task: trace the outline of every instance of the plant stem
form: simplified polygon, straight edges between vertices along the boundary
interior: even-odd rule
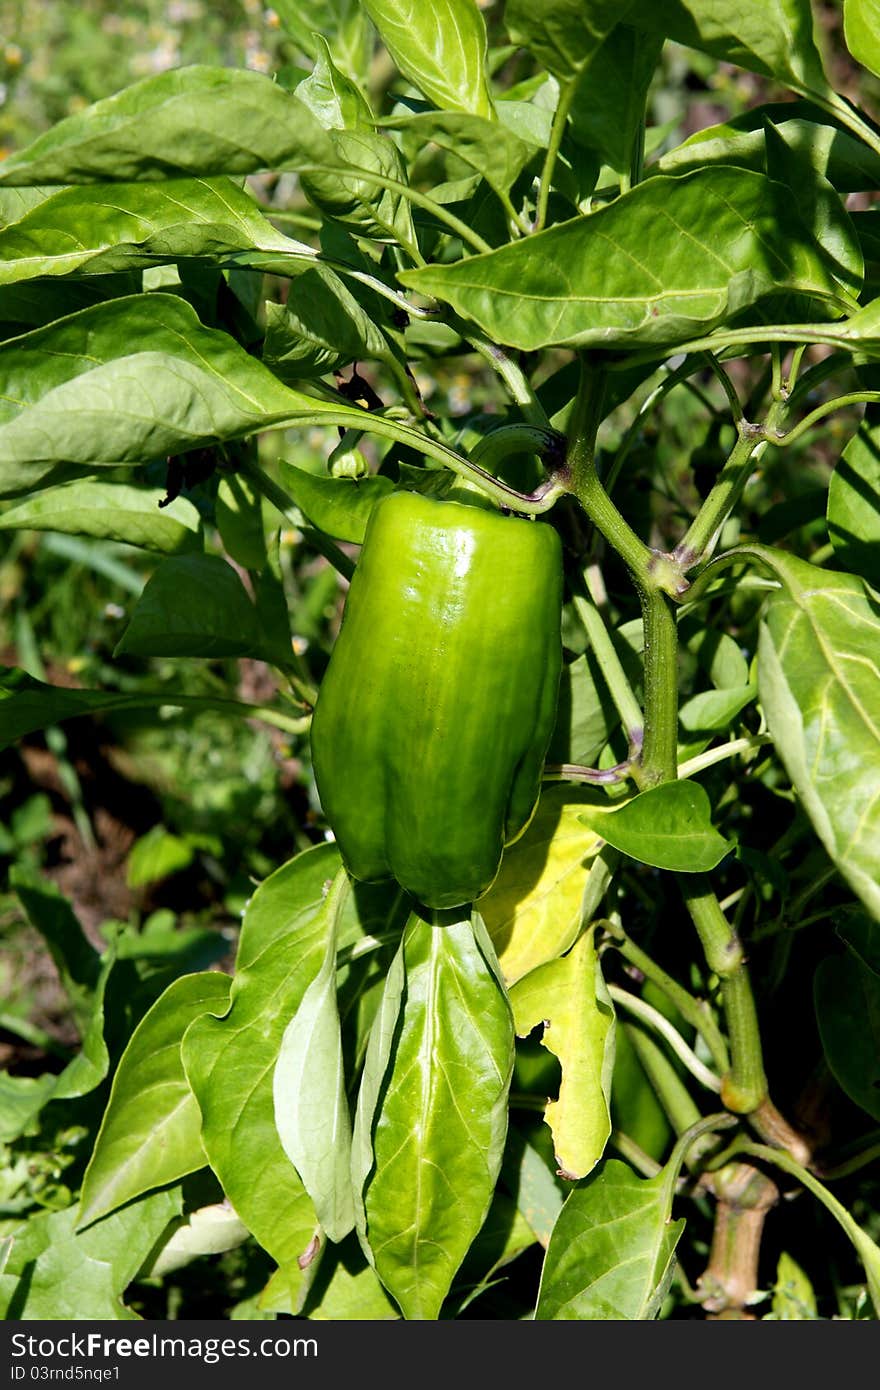
[[[656,1177],[661,1170],[662,1165],[645,1153],[637,1143],[627,1135],[618,1129],[613,1129],[610,1137],[609,1142],[635,1170],[648,1178]]]
[[[548,430],[552,428],[548,417],[524,373],[517,363],[499,347],[487,339],[475,326],[451,314],[446,320],[492,368],[504,383],[513,401],[518,405],[525,420],[530,424]]]
[[[678,676],[677,671],[678,638],[674,610],[666,594],[638,584],[644,630],[644,736],[641,756],[635,774],[639,786],[643,790],[677,778]]]
[[[676,1135],[681,1135],[702,1118],[701,1113],[671,1062],[662,1050],[639,1025],[623,1024],[623,1031],[631,1044],[666,1115]]]
[[[717,1093],[721,1087],[720,1080],[696,1055],[672,1023],[658,1010],[641,998],[612,983],[607,986],[613,1002],[629,1011],[663,1038],[682,1063],[703,1086]]]
[[[679,779],[691,777],[709,767],[736,755],[753,751],[773,742],[769,735],[753,735],[738,738],[712,748],[680,764],[678,770]]]
[[[748,1114],[758,1110],[768,1094],[755,1004],[740,942],[724,916],[704,874],[680,874],[679,880],[686,905],[699,935],[708,966],[719,978],[730,1043],[731,1065],[722,1082],[722,1100],[733,1113]]]
[[[719,475],[682,540],[673,552],[685,573],[707,558],[718,532],[741,494],[751,472],[756,454],[766,448],[766,438],[763,427],[741,421],[736,442]]]
[[[534,231],[539,231],[545,226],[550,192],[555,165],[557,160],[567,118],[577,88],[577,80],[572,78],[567,85],[561,88],[551,127],[550,136],[541,173],[534,226]]]
[[[880,391],[862,391],[847,394],[826,402],[817,407],[787,432],[775,431],[768,428],[764,432],[764,438],[770,443],[781,446],[790,444],[810,429],[816,423],[830,413],[847,406],[858,404],[871,404],[880,402]]]
[[[648,979],[652,981],[670,1000],[681,1016],[697,1030],[707,1045],[715,1066],[720,1073],[726,1073],[729,1067],[729,1055],[725,1041],[706,1003],[694,997],[661,967],[628,936],[622,926],[610,920],[603,924],[613,940],[613,947],[617,950]]]

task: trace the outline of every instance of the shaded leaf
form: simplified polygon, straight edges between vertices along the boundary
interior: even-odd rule
[[[414,915],[408,920],[400,950],[387,976],[384,995],[370,1038],[358,1100],[352,1162],[359,1236],[381,1280],[408,1318],[436,1318],[459,1265],[487,1214],[499,1169],[507,1121],[507,1094],[513,1062],[513,1031],[508,1002],[492,963],[492,947],[480,925],[442,914],[432,923]]]
[[[163,1244],[156,1257],[144,1270],[145,1277],[157,1279],[186,1266],[195,1259],[210,1254],[219,1254],[237,1248],[249,1238],[249,1232],[226,1201],[199,1208],[192,1212],[183,1224],[174,1229],[168,1240]]]
[[[592,0],[587,6],[579,0],[508,0],[504,14],[505,27],[514,42],[528,48],[547,69],[565,85],[575,79],[589,62],[612,29],[625,18],[631,0]]]
[[[361,358],[386,359],[392,354],[387,340],[340,278],[325,265],[307,271],[292,283],[285,304],[266,303],[266,331],[262,354],[263,360],[281,379],[291,381],[325,374]]]
[[[324,843],[302,853],[267,878],[255,891],[244,912],[228,1013],[221,1019],[204,1016],[191,1024],[185,1035],[182,1053],[185,1071],[202,1113],[202,1142],[211,1166],[237,1214],[278,1265],[290,1310],[296,1307],[304,1278],[298,1262],[311,1242],[316,1226],[316,1214],[299,1176],[285,1154],[276,1129],[271,1077],[285,1029],[319,968],[325,950],[326,924],[323,913],[325,884],[341,867],[337,849]]]
[[[450,153],[473,169],[500,195],[505,195],[540,148],[535,142],[522,138],[500,122],[458,111],[429,111],[384,119],[383,124],[386,128],[399,129],[413,136],[423,145],[434,144]]]
[[[215,521],[226,552],[236,563],[247,569],[257,571],[262,570],[267,560],[267,551],[263,517],[262,500],[247,477],[232,473],[221,477],[215,499]]]
[[[598,152],[602,160],[617,172],[628,175],[631,170],[635,143],[640,137],[640,128],[645,116],[645,102],[662,47],[662,38],[638,32],[625,24],[617,24],[606,37],[588,62],[578,81],[568,116],[573,138],[580,145]]]
[[[880,1121],[880,977],[853,952],[848,951],[843,955],[827,957],[817,968],[814,979],[814,1001],[817,1021],[825,1057],[833,1075],[849,1098],[875,1119]]]
[[[653,343],[672,344],[706,331],[771,297],[792,294],[811,296],[819,316],[844,310],[831,259],[807,237],[788,190],[763,175],[717,166],[677,178],[653,177],[588,217],[579,217],[500,249],[448,264],[401,272],[398,277],[409,287],[444,300],[500,342],[528,351],[551,345],[619,347]]]
[[[768,598],[759,638],[758,679],[761,703],[776,749],[819,838],[838,869],[875,918],[880,917],[880,620],[875,602],[858,577],[824,570],[785,553],[752,546],[751,550],[779,577],[782,586]]]
[[[658,868],[684,872],[703,872],[714,868],[734,846],[722,837],[712,824],[709,798],[703,786],[688,780],[666,783],[642,792],[619,807],[592,806],[580,811],[580,819],[617,849],[633,858]]]
[[[385,476],[372,476],[364,478],[336,478],[312,474],[284,460],[279,460],[282,483],[309,522],[336,539],[361,544],[364,538],[369,517],[377,502],[394,490],[394,483]]]
[[[27,213],[20,221],[0,233],[0,286],[36,277],[61,276],[72,273],[105,274],[190,258],[225,263],[230,256],[254,250],[313,262],[315,250],[282,234],[264,217],[254,199],[229,178],[209,180],[173,179],[158,185],[136,183],[65,188]]]
[[[43,1212],[31,1218],[14,1236],[6,1267],[0,1275],[0,1317],[15,1320],[138,1320],[138,1315],[123,1304],[122,1295],[171,1221],[181,1213],[182,1199],[178,1188],[155,1193],[131,1204],[82,1232],[75,1231],[75,1208]]]
[[[122,542],[162,554],[176,554],[202,549],[200,516],[193,504],[183,497],[176,498],[164,508],[159,507],[166,493],[161,489],[85,480],[80,480],[38,492],[0,513],[0,530],[27,529],[85,536]]]
[[[611,1131],[610,1096],[614,1056],[614,1011],[599,966],[592,927],[584,933],[566,955],[530,972],[513,987],[510,997],[517,1035],[525,1036],[543,1022],[542,1044],[560,1060],[561,1080],[558,1099],[548,1101],[543,1115],[553,1134],[555,1155],[561,1176],[574,1180],[585,1177],[601,1158]]]
[[[571,1192],[554,1227],[544,1266],[535,1316],[536,1320],[650,1320],[656,1318],[672,1275],[675,1248],[685,1226],[684,1220],[670,1221],[670,1183],[665,1169],[653,1179],[638,1178],[625,1163],[608,1159],[600,1168]]]
[[[99,1132],[83,1179],[78,1225],[87,1225],[143,1193],[171,1182],[206,1165],[200,1138],[200,1111],[185,1076],[181,1056],[181,1041],[188,1025],[204,1013],[222,1012],[227,1006],[231,981],[219,971],[181,976],[170,985],[146,1013],[131,1036],[119,1062]]]
[[[595,860],[601,845],[598,833],[584,826],[578,815],[590,797],[567,786],[544,787],[535,815],[524,834],[505,851],[499,873],[489,892],[480,899],[479,910],[493,943],[505,980],[509,985],[546,962],[554,960],[572,945],[584,920],[585,895],[592,873],[607,883],[604,864]]]
[[[836,465],[829,484],[827,500],[828,533],[838,561],[849,570],[862,576],[874,585],[880,585],[880,423],[872,416],[862,422],[856,434],[850,439]]]

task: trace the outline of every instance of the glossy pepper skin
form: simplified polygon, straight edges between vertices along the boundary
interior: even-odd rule
[[[477,899],[493,884],[504,848],[525,830],[537,803],[544,759],[554,725],[561,664],[562,559],[558,533],[547,523],[510,517],[476,506],[396,491],[374,508],[347,600],[341,629],[320,689],[312,724],[312,756],[318,794],[346,865],[355,878],[370,881],[393,877],[424,906],[445,910]]]

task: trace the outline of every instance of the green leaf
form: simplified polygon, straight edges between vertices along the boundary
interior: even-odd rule
[[[535,814],[524,834],[505,851],[499,873],[489,892],[480,899],[479,910],[493,943],[506,982],[510,985],[545,963],[554,960],[571,947],[584,921],[585,900],[592,873],[607,884],[605,865],[596,860],[602,844],[597,833],[584,827],[578,814],[591,795],[563,785],[544,788]]]
[[[661,7],[649,0],[636,0],[627,10],[628,23],[662,35],[688,47],[705,52],[716,58],[772,78],[802,94],[825,96],[830,92],[814,37],[814,17],[810,0],[665,0]]]
[[[175,1228],[156,1256],[144,1270],[144,1277],[159,1279],[187,1265],[197,1258],[210,1254],[220,1254],[239,1247],[249,1238],[249,1232],[226,1201],[198,1208],[190,1214],[184,1224]]]
[[[149,267],[159,263],[192,259],[226,264],[233,255],[246,261],[246,252],[256,251],[313,262],[315,250],[278,232],[262,214],[252,196],[226,177],[212,180],[173,179],[158,185],[137,183],[65,188],[29,212],[18,222],[0,233],[0,286],[36,277],[109,273]]]
[[[633,152],[645,114],[645,103],[662,47],[662,39],[657,36],[640,33],[624,24],[618,24],[608,35],[587,64],[577,84],[569,112],[572,136],[579,145],[598,152],[604,162],[618,173],[629,175],[632,166]]]
[[[276,1127],[272,1075],[285,1030],[320,967],[326,946],[325,883],[338,872],[341,863],[335,845],[321,844],[297,856],[262,882],[245,908],[228,1012],[222,1020],[204,1016],[191,1024],[184,1037],[182,1054],[185,1071],[202,1113],[202,1142],[211,1166],[237,1214],[279,1266],[291,1308],[296,1308],[304,1278],[298,1259],[306,1253],[318,1221],[304,1185],[283,1150]]]
[[[635,859],[658,868],[682,872],[705,872],[715,867],[734,846],[712,826],[710,802],[705,789],[697,783],[683,780],[664,784],[640,793],[622,805],[615,807],[595,805],[581,811],[580,819],[615,848]]]
[[[369,517],[377,502],[394,490],[394,483],[386,476],[372,476],[365,478],[336,478],[315,475],[284,460],[279,460],[281,481],[307,520],[313,525],[336,539],[359,544],[363,542]]]
[[[301,1178],[311,1198],[321,1226],[332,1241],[338,1242],[354,1228],[354,1208],[351,1179],[351,1123],[346,1093],[337,991],[337,948],[340,912],[349,882],[343,868],[328,896],[324,913],[326,941],[324,959],[285,1030],[274,1071],[273,1088],[276,1126],[282,1147]]]
[[[508,0],[504,14],[504,23],[513,42],[529,49],[535,57],[554,76],[565,85],[576,79],[593,57],[611,30],[626,17],[632,0],[592,0],[588,5],[579,0]]]
[[[665,1170],[652,1179],[639,1178],[622,1162],[610,1159],[571,1192],[554,1227],[543,1270],[535,1320],[651,1320],[657,1316],[672,1275],[675,1248],[686,1223],[682,1220],[671,1221],[669,1185]]]
[[[247,477],[236,474],[226,474],[220,479],[215,500],[215,520],[224,548],[231,559],[246,569],[260,571],[267,563],[267,550],[261,497]]]
[[[137,463],[255,432],[267,423],[267,415],[279,418],[321,410],[319,401],[287,388],[225,333],[203,328],[191,307],[176,295],[155,294],[128,297],[100,304],[0,345],[0,496],[31,490],[61,462],[95,466]],[[351,409],[353,422],[362,417],[362,412]]]
[[[408,78],[436,107],[488,117],[492,111],[485,67],[487,40],[484,20],[474,0],[433,0],[430,5],[418,4],[411,0],[363,0],[363,7],[378,30],[382,41],[402,74]]]
[[[819,1317],[814,1290],[811,1281],[805,1272],[787,1252],[783,1251],[780,1255],[777,1264],[776,1279],[773,1289],[772,1311],[775,1318],[779,1320],[811,1320]]]
[[[782,587],[769,598],[761,627],[758,652],[758,682],[761,703],[775,747],[816,832],[839,871],[875,918],[880,919],[880,678],[876,657],[880,646],[880,622],[875,601],[858,577],[823,570],[784,552],[749,547],[780,579]]]
[[[62,120],[35,141],[0,164],[0,185],[68,184],[162,180],[184,176],[243,175],[261,169],[294,169],[317,163],[335,162],[329,138],[306,107],[269,77],[250,69],[194,66],[176,68],[146,78]]]
[[[824,1052],[830,1070],[846,1095],[875,1120],[880,1121],[880,977],[853,952],[848,951],[842,955],[830,956],[819,964],[814,977],[814,1002],[817,1022]]]
[[[485,180],[503,198],[540,148],[536,143],[521,138],[502,123],[466,113],[452,111],[438,112],[428,111],[385,119],[382,124],[387,128],[399,129],[413,137],[422,147],[433,143],[469,166]]]
[[[123,1304],[122,1296],[170,1222],[179,1216],[183,1204],[179,1188],[158,1192],[132,1203],[82,1232],[75,1230],[75,1208],[41,1212],[15,1233],[9,1257],[0,1278],[0,1317],[10,1320],[139,1320],[138,1315]]]
[[[494,968],[492,947],[478,920],[449,920],[448,913],[434,924],[415,915],[409,919],[398,955],[388,973],[383,1000],[371,1033],[357,1105],[352,1162],[359,1236],[370,1261],[408,1319],[436,1319],[458,1267],[487,1215],[500,1165],[507,1120],[507,1094],[513,1062],[513,1031],[508,1002]]]
[[[317,61],[322,51],[322,35],[327,40],[334,55],[350,78],[363,81],[367,75],[373,44],[369,22],[360,7],[359,0],[279,0],[273,7],[278,16],[282,27],[294,40],[303,52]]]
[[[680,342],[782,294],[809,295],[820,314],[844,311],[832,260],[818,245],[809,245],[789,191],[782,185],[750,171],[715,167],[678,178],[653,177],[588,217],[579,217],[500,249],[453,263],[400,272],[399,278],[409,287],[444,300],[496,340],[527,351],[552,345],[617,347]]]
[[[592,765],[620,720],[604,684],[595,656],[590,651],[563,665],[559,691],[556,723],[547,755],[548,763],[570,763],[586,766]]]
[[[698,731],[720,731],[728,728],[738,714],[755,699],[757,691],[755,684],[748,684],[743,686],[700,692],[682,704],[679,711],[680,724],[689,734]]]
[[[822,123],[822,113],[805,103],[761,105],[729,122],[703,128],[660,158],[645,173],[686,173],[709,164],[721,163],[766,172],[766,127],[769,122],[788,148],[810,164],[814,171],[828,179],[840,193],[859,192],[876,187],[880,174],[880,157],[858,139],[835,126]],[[794,115],[802,109],[803,115]]]
[[[555,1156],[560,1174],[573,1181],[586,1176],[601,1158],[611,1131],[610,1095],[614,1056],[614,1011],[600,970],[593,930],[586,930],[566,955],[530,972],[513,987],[510,997],[516,1033],[524,1037],[543,1022],[542,1044],[560,1060],[561,1080],[558,1099],[548,1101],[543,1115],[553,1134]]]
[[[880,77],[880,3],[876,0],[844,0],[843,11],[844,36],[847,47],[856,61]]]
[[[320,210],[356,235],[390,243],[399,242],[417,260],[418,248],[409,201],[401,189],[381,186],[370,173],[406,186],[407,176],[400,152],[390,139],[372,131],[358,130],[329,131],[334,159],[315,172],[301,174],[302,186],[308,197]]]
[[[259,656],[270,660],[256,609],[235,569],[217,555],[202,554],[170,557],[161,563],[148,581],[114,652],[143,656],[191,657],[211,659],[248,656]]]
[[[46,489],[7,509],[0,514],[0,530],[31,529],[121,542],[167,555],[200,550],[203,546],[199,513],[190,501],[177,497],[165,507],[160,506],[165,496],[163,489],[132,486],[116,482],[106,483],[89,480],[79,480],[60,486]]]
[[[315,52],[315,65],[310,75],[295,87],[297,99],[303,102],[326,130],[341,129],[355,129],[372,130],[374,123],[370,105],[358,86],[335,66],[329,44],[320,32],[314,32],[311,37]]]
[[[206,1013],[220,1013],[227,1007],[231,982],[222,972],[206,972],[182,976],[173,982],[145,1014],[129,1039],[117,1068],[102,1123],[83,1179],[78,1226],[86,1226],[143,1193],[172,1182],[206,1165],[200,1138],[201,1117],[184,1072],[181,1056],[182,1037],[192,1021]]]
[[[860,575],[873,585],[880,585],[880,421],[872,414],[861,423],[856,434],[850,439],[836,465],[828,487],[827,510],[828,533],[838,561],[849,570]]]
[[[835,921],[835,930],[837,935],[868,969],[880,976],[880,934],[874,921],[857,909],[851,909],[841,914]]]
[[[563,1182],[523,1130],[512,1125],[508,1132],[507,1145],[502,1170],[502,1178],[507,1188],[515,1195],[518,1209],[529,1225],[539,1243],[546,1249],[564,1201]],[[549,1132],[542,1127],[540,1132],[549,1139]]]
[[[101,971],[101,958],[84,931],[69,901],[51,881],[22,865],[13,865],[9,873],[9,886],[17,896],[31,926],[41,935],[47,946],[71,1005],[74,1019],[81,1036],[86,1029],[92,1013],[92,1003]]]
[[[285,304],[266,303],[266,331],[262,356],[264,361],[282,380],[291,381],[326,374],[357,359],[387,360],[392,355],[388,342],[340,278],[325,265],[309,270],[292,282]]]
[[[351,1237],[338,1248],[328,1248],[324,1254],[300,1315],[311,1320],[358,1320],[399,1320],[399,1313],[355,1240]]]

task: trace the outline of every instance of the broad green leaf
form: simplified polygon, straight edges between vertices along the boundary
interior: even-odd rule
[[[442,109],[463,111],[488,117],[493,111],[485,67],[487,40],[484,20],[474,0],[433,0],[429,6],[414,0],[363,0],[363,7],[378,30],[382,41],[399,69],[434,105]]]
[[[840,193],[859,192],[876,187],[880,174],[880,157],[855,137],[834,126],[821,123],[821,113],[804,104],[790,104],[759,107],[728,123],[705,127],[662,156],[646,172],[683,174],[716,162],[766,172],[765,123],[771,123],[788,148],[806,160],[818,174],[828,179]],[[793,114],[803,106],[804,116]],[[808,119],[808,112],[817,119]]]
[[[780,1255],[777,1263],[776,1278],[773,1288],[772,1313],[774,1318],[780,1320],[813,1320],[819,1317],[814,1290],[811,1282],[804,1269],[784,1250]]]
[[[550,73],[566,85],[577,78],[614,27],[625,18],[632,0],[592,0],[588,5],[579,0],[508,0],[504,14],[504,23],[513,42],[526,47]]]
[[[325,132],[305,106],[269,77],[250,69],[194,66],[176,68],[146,78],[62,120],[28,146],[0,163],[0,185],[68,184],[162,180],[181,176],[242,175],[261,169],[295,169],[317,163],[335,163],[332,148]]]
[[[514,1200],[499,1187],[496,1191],[485,1222],[470,1248],[456,1283],[459,1289],[465,1290],[466,1306],[470,1305],[483,1289],[491,1286],[497,1273],[536,1243],[536,1235]]]
[[[159,185],[134,183],[65,188],[38,206],[0,234],[0,286],[36,277],[117,272],[190,258],[222,263],[251,250],[313,262],[315,250],[282,234],[264,217],[254,199],[229,178],[207,180],[172,179]]]
[[[292,282],[285,304],[266,303],[266,329],[262,359],[282,380],[289,381],[324,375],[357,359],[385,360],[392,354],[388,342],[340,278],[324,265],[309,270]]]
[[[275,1121],[282,1147],[302,1180],[312,1200],[319,1223],[331,1241],[338,1242],[354,1228],[354,1209],[351,1179],[351,1123],[346,1091],[337,991],[337,958],[339,915],[348,881],[343,869],[328,896],[324,915],[326,942],[324,959],[285,1030],[273,1075]]]
[[[536,1320],[653,1320],[657,1315],[672,1276],[675,1249],[686,1222],[670,1218],[670,1185],[665,1170],[652,1179],[639,1178],[622,1162],[610,1159],[571,1192],[556,1223],[545,1260],[535,1316]]]
[[[60,977],[60,982],[70,1002],[72,1014],[80,1035],[84,1033],[92,1013],[92,1002],[101,970],[101,960],[99,954],[85,933],[69,901],[52,881],[21,864],[12,866],[9,873],[9,886],[16,895],[31,925],[44,940]]]
[[[414,137],[423,145],[435,144],[472,168],[503,198],[541,146],[522,138],[500,122],[461,112],[449,111],[436,112],[428,111],[390,118],[381,122],[386,128],[399,129]]]
[[[374,176],[406,186],[407,176],[400,152],[389,138],[368,130],[329,131],[334,156],[332,162],[313,172],[301,174],[302,187],[311,201],[325,214],[356,235],[388,243],[400,242],[414,259],[418,259],[418,248],[409,201],[401,189],[383,186]]]
[[[852,951],[828,957],[819,964],[814,977],[814,1000],[817,1022],[826,1060],[833,1075],[849,1098],[874,1119],[880,1121],[880,978]]]
[[[651,0],[634,0],[627,12],[628,23],[662,35],[684,45],[707,53],[716,58],[772,78],[802,94],[826,96],[830,93],[814,36],[814,16],[810,0],[665,0],[661,7]]]
[[[324,888],[341,867],[337,849],[325,843],[301,853],[260,884],[245,909],[228,1012],[223,1019],[204,1017],[193,1022],[185,1034],[182,1055],[186,1074],[202,1114],[202,1141],[210,1164],[237,1214],[278,1265],[291,1308],[296,1306],[304,1276],[297,1260],[305,1254],[316,1229],[316,1214],[304,1186],[281,1146],[275,1123],[272,1075],[285,1029],[319,968],[325,950]]]
[[[246,569],[260,571],[267,563],[267,550],[261,498],[247,477],[233,473],[221,476],[215,499],[215,520],[224,548],[231,559]]]
[[[12,1075],[5,1071],[0,1071],[0,1143],[10,1143],[25,1133],[35,1118],[51,1098],[56,1084],[56,1076],[46,1072],[37,1077]]]
[[[18,221],[39,204],[60,190],[57,186],[24,188],[0,187],[0,227],[6,227]]]
[[[436,1319],[455,1273],[487,1215],[500,1165],[507,1122],[507,1094],[513,1062],[513,1031],[508,1002],[492,962],[492,948],[478,920],[451,920],[448,913],[434,923],[413,915],[409,920],[370,1039],[358,1101],[353,1148],[353,1168],[359,1236],[381,1280],[408,1319]]]
[[[86,480],[79,480],[36,493],[0,513],[0,531],[26,529],[120,541],[147,550],[170,555],[202,549],[201,523],[198,511],[187,499],[178,496],[165,507],[160,506],[165,496],[162,489]]]
[[[743,686],[700,692],[682,704],[679,711],[681,726],[690,733],[697,731],[719,731],[727,728],[741,711],[755,699],[757,691],[755,685],[749,684]]]
[[[279,460],[280,476],[285,487],[306,519],[313,525],[335,538],[359,544],[363,542],[370,513],[377,502],[394,490],[394,485],[390,479],[383,476],[371,476],[363,479],[329,477],[312,474],[284,460]]]
[[[174,981],[144,1015],[128,1042],[115,1073],[108,1102],[83,1181],[77,1225],[86,1226],[143,1193],[172,1182],[204,1166],[206,1161],[200,1140],[200,1112],[184,1073],[181,1057],[182,1036],[192,1021],[205,1013],[221,1013],[227,1006],[231,981],[219,971],[185,975]]]
[[[592,873],[602,879],[605,866],[595,858],[602,845],[598,834],[584,826],[578,816],[591,795],[579,793],[567,785],[545,787],[534,817],[523,836],[506,850],[499,873],[489,892],[480,899],[479,910],[494,945],[505,980],[509,986],[537,967],[554,960],[572,945],[584,920],[585,895]]]
[[[843,9],[844,35],[847,47],[856,61],[880,77],[880,3],[876,0],[844,0]]]
[[[374,125],[371,107],[358,86],[335,66],[329,44],[320,32],[312,35],[316,60],[312,73],[295,88],[297,99],[306,105],[325,130],[353,129],[372,130]]]
[[[633,152],[645,114],[645,103],[662,47],[662,38],[638,32],[625,24],[617,24],[590,59],[578,81],[569,112],[569,120],[573,137],[577,144],[597,152],[603,161],[618,173],[629,175],[632,166]]]
[[[169,1223],[179,1216],[183,1204],[179,1187],[146,1196],[79,1233],[75,1228],[75,1208],[43,1212],[31,1218],[14,1237],[9,1257],[0,1278],[0,1317],[9,1320],[139,1320],[137,1314],[123,1304],[122,1294],[141,1268]]]
[[[862,422],[857,433],[850,439],[836,465],[828,487],[827,510],[828,533],[838,561],[849,570],[860,575],[873,585],[880,585],[880,424],[873,415]]]
[[[540,1245],[546,1249],[563,1204],[568,1187],[523,1130],[512,1125],[508,1132],[506,1151],[502,1169],[502,1179],[505,1185],[515,1196],[518,1209],[528,1223]],[[550,1139],[549,1132],[542,1125],[540,1133]]]
[[[844,311],[830,256],[808,240],[788,190],[782,185],[751,171],[714,167],[678,178],[653,177],[592,215],[573,219],[510,245],[454,263],[401,272],[399,277],[407,286],[444,300],[498,341],[528,351],[552,345],[612,347],[680,342],[759,305],[766,299],[792,293],[812,298],[820,315]]]
[[[255,656],[284,661],[290,653],[270,651],[255,608],[234,568],[218,555],[202,554],[170,557],[161,563],[148,581],[116,648],[116,652],[147,656],[182,656],[212,659],[248,656]]]
[[[322,404],[281,384],[272,373],[224,333],[202,327],[192,308],[176,295],[149,294],[102,303],[0,345],[0,496],[32,489],[61,462],[93,466],[139,463],[254,432],[269,423],[266,416],[293,417],[302,411],[312,417]],[[364,413],[351,410],[354,424]]]
[[[0,287],[0,339],[5,340],[44,326],[109,299],[141,293],[143,272],[132,271],[123,274],[90,276],[79,279],[54,279],[27,281]]]
[[[144,1271],[146,1277],[157,1279],[186,1266],[195,1259],[210,1254],[219,1254],[240,1247],[251,1235],[226,1201],[198,1208],[190,1214],[184,1224],[175,1228],[154,1259]]]
[[[715,867],[733,848],[732,843],[722,837],[712,824],[709,798],[703,786],[691,781],[678,781],[663,784],[640,793],[620,806],[591,806],[580,811],[580,819],[615,848],[633,858],[658,868],[683,872],[705,872]]]
[[[610,1096],[614,1057],[614,1011],[600,970],[593,928],[588,929],[565,956],[533,970],[513,987],[510,997],[517,1035],[525,1036],[543,1022],[542,1044],[560,1060],[561,1080],[558,1099],[548,1101],[543,1115],[553,1134],[555,1155],[560,1174],[573,1181],[585,1177],[601,1158],[611,1131]]]
[[[760,698],[771,736],[791,782],[830,858],[874,917],[880,919],[880,633],[877,605],[858,577],[824,570],[780,551],[750,547],[777,575],[783,586],[769,597],[759,637],[758,678]]]

